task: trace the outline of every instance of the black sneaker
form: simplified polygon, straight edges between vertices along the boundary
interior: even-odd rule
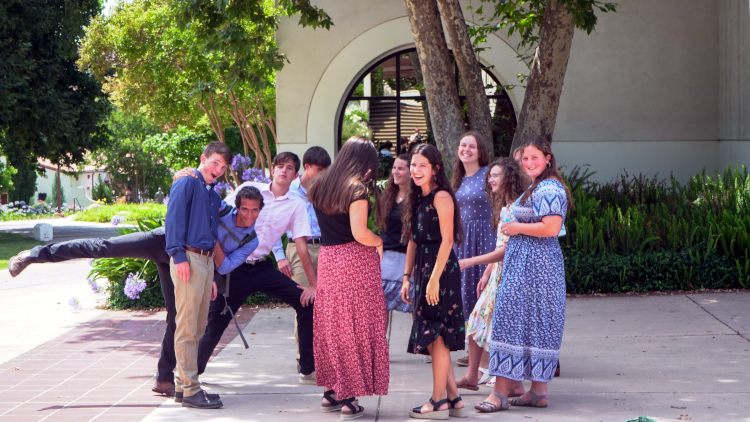
[[[208,397],[208,395],[205,391],[201,390],[196,394],[192,396],[187,397],[183,397],[182,402],[182,407],[187,407],[203,409],[217,409],[223,406],[222,402],[216,399],[212,400]]]
[[[174,402],[177,403],[182,403],[183,401],[184,393],[182,392],[175,392],[174,395]],[[217,394],[206,393],[207,396],[209,400],[215,401],[219,401],[221,397]]]
[[[8,269],[11,276],[15,277],[23,271],[27,267],[31,264],[30,259],[29,250],[25,250],[10,258],[8,265]]]

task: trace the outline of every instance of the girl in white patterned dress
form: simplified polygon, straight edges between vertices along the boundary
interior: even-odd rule
[[[460,260],[459,264],[462,270],[481,264],[489,264],[478,284],[477,290],[478,300],[467,322],[466,342],[469,349],[469,364],[466,375],[457,381],[458,387],[474,391],[478,391],[478,384],[481,376],[480,371],[485,373],[489,371],[480,367],[484,362],[484,368],[488,367],[488,355],[492,329],[491,325],[495,304],[496,291],[499,284],[502,270],[502,261],[505,251],[504,244],[509,239],[498,230],[496,247],[495,251],[487,254]],[[500,222],[501,210],[512,203],[522,194],[527,183],[525,175],[516,161],[510,158],[505,158],[496,161],[490,165],[486,180],[485,187],[489,200],[493,208],[492,225],[493,230],[497,230]],[[513,384],[509,392],[513,396],[523,395],[524,389],[521,382]]]

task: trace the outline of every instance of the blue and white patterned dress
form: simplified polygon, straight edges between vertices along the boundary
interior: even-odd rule
[[[474,174],[463,178],[461,186],[456,190],[455,194],[461,215],[461,222],[464,234],[463,243],[454,245],[455,254],[459,260],[489,253],[495,249],[497,234],[491,227],[492,208],[487,199],[485,189],[485,180],[488,169],[485,165]],[[486,265],[477,265],[461,272],[461,290],[464,313],[467,323],[471,312],[474,308],[478,299],[476,291],[478,282],[486,269]]]
[[[507,243],[502,274],[502,282],[498,289],[493,320],[489,370],[491,375],[518,381],[527,380],[546,382],[552,380],[557,365],[563,334],[566,305],[566,290],[564,260],[557,236],[541,238],[524,235],[513,235]],[[548,179],[541,182],[533,192],[530,200],[521,205],[518,199],[513,206],[513,214],[519,223],[540,223],[545,216],[559,215],[565,219],[567,208],[567,198],[564,188],[559,181]]]

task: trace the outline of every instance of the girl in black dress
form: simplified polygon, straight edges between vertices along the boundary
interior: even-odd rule
[[[422,406],[413,408],[409,413],[412,418],[425,419],[448,419],[449,415],[464,417],[467,412],[458,393],[449,351],[464,350],[465,329],[461,293],[461,279],[458,261],[453,251],[454,241],[460,243],[463,237],[457,203],[445,174],[442,157],[437,148],[428,144],[421,144],[416,147],[413,153],[410,168],[412,178],[403,213],[403,239],[408,241],[404,279],[401,293],[404,301],[413,304],[414,320],[407,352],[432,356],[433,380],[433,392],[429,402]],[[410,275],[414,276],[414,298],[410,297]]]

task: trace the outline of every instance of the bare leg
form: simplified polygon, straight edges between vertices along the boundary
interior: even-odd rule
[[[478,369],[480,365],[480,361],[483,351],[483,349],[469,336],[469,365],[465,376],[458,380],[464,385],[476,386],[479,380],[480,376]]]
[[[456,381],[452,365],[451,364],[448,374],[447,385],[446,383],[447,399],[452,400],[459,396],[460,396],[456,383]],[[456,410],[464,407],[463,401],[458,402],[455,406]],[[449,357],[450,360],[450,354]]]
[[[436,402],[447,398],[448,373],[452,371],[452,365],[450,357],[450,351],[445,345],[442,337],[437,337],[439,338],[427,347],[432,357],[433,385],[432,399]],[[433,405],[428,402],[421,407],[421,413],[433,412]],[[450,406],[446,402],[436,410],[448,410]],[[458,392],[453,379],[453,391]]]
[[[512,381],[510,382],[509,393],[508,391],[509,396],[519,396],[523,395],[525,390],[524,389],[523,383],[519,381]],[[536,395],[536,390],[535,393]]]
[[[481,359],[479,363],[479,367],[484,368],[489,368],[489,354],[486,350],[482,349]]]

